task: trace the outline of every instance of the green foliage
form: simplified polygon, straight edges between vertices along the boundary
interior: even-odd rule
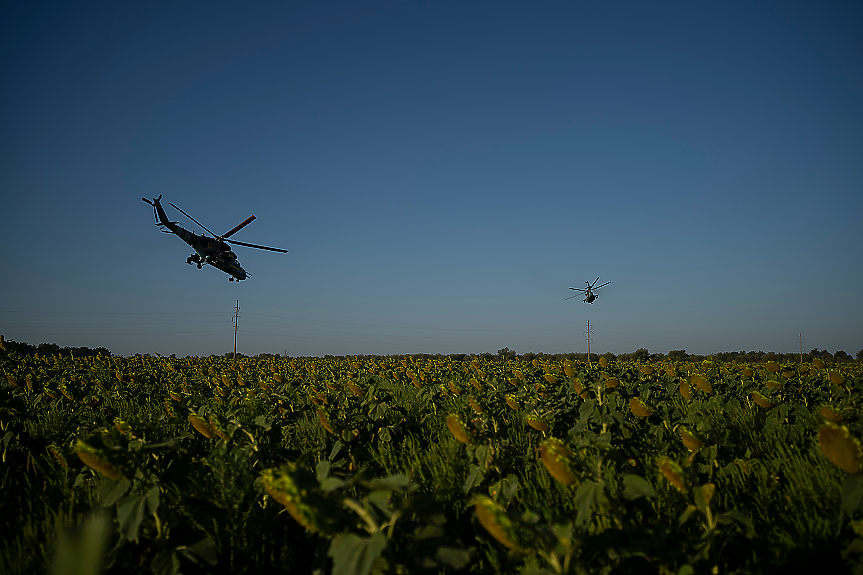
[[[505,348],[495,356],[290,359],[272,356],[256,358],[179,358],[20,355],[15,349],[0,350],[0,485],[5,522],[0,527],[0,572],[7,573],[220,573],[305,572],[346,574],[471,572],[572,573],[607,572],[635,573],[760,572],[813,565],[863,570],[863,484],[860,478],[863,389],[860,364],[817,356],[802,366],[766,356],[753,364],[732,364],[675,353],[662,362],[645,351],[624,362],[609,356],[589,362],[531,354],[520,358]]]

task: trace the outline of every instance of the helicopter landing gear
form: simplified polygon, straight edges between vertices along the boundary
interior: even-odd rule
[[[196,264],[198,269],[202,269],[203,262],[201,260],[200,256],[196,253],[187,258],[187,264],[192,266],[192,262]]]
[[[229,277],[229,282],[233,282],[235,281],[234,277]]]

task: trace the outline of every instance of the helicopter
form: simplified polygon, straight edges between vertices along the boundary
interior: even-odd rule
[[[196,251],[185,262],[190,265],[196,264],[198,269],[202,268],[204,264],[208,264],[228,274],[231,282],[245,280],[251,275],[240,266],[236,255],[227,244],[233,244],[284,253],[289,253],[286,250],[226,239],[256,219],[254,214],[226,233],[218,236],[181,209],[169,202],[169,204],[213,236],[197,235],[179,226],[177,222],[169,221],[160,203],[162,195],[152,201],[145,198],[141,199],[153,207],[156,223],[164,233],[174,233]]]
[[[585,296],[583,302],[592,304],[600,296],[592,291],[610,284],[612,282],[607,282],[598,286],[594,285],[599,281],[599,277],[592,283],[585,281],[586,288],[576,288],[570,287],[569,289],[580,292]],[[578,296],[574,295],[564,299],[571,299]]]

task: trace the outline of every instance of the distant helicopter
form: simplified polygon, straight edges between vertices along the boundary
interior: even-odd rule
[[[172,233],[176,235],[193,248],[195,252],[186,261],[191,266],[194,262],[200,270],[204,264],[208,264],[228,274],[230,282],[243,280],[250,276],[239,264],[237,257],[227,244],[234,244],[277,252],[288,253],[286,250],[247,243],[227,239],[257,218],[253,215],[223,235],[218,236],[197,221],[181,209],[169,202],[169,204],[213,236],[212,238],[201,235],[197,235],[179,226],[177,222],[169,221],[160,203],[161,195],[153,201],[142,197],[143,201],[153,206],[156,223],[165,233]]]
[[[599,281],[599,277],[592,283],[585,281],[587,288],[576,288],[570,287],[569,289],[580,292],[585,296],[583,302],[592,304],[599,296],[592,291],[610,284],[612,282],[607,282],[598,286],[594,285]],[[578,296],[574,295],[564,299],[571,299]]]

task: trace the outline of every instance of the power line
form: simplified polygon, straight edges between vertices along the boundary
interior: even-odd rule
[[[121,323],[113,322],[89,322],[85,323],[79,322],[3,322],[3,325],[20,325],[31,326],[54,325],[84,325],[88,326],[113,325],[173,325],[206,324],[220,324],[224,321],[208,321],[206,322],[125,322]]]
[[[434,327],[405,322],[396,322],[388,320],[377,320],[370,318],[359,318],[321,312],[311,312],[331,317],[342,317],[350,319],[366,319],[383,322],[379,323],[349,322],[320,319],[245,312],[251,315],[300,321],[399,329],[409,329],[427,331],[446,331],[483,333],[500,332],[503,328],[482,329],[470,328],[463,324],[452,327]],[[224,313],[215,311],[183,312],[96,312],[0,310],[0,313],[9,313],[87,315],[195,315]],[[603,329],[600,333],[626,335],[667,340],[684,339],[688,342],[703,342],[726,343],[732,340],[698,337],[686,332],[664,332],[672,335],[644,334]],[[527,328],[515,327],[510,328],[519,332],[571,333],[570,329]],[[64,325],[71,324],[80,325],[80,322],[41,322],[37,323],[27,322],[3,322],[7,325]],[[214,323],[221,322],[158,322],[164,325],[177,324],[175,325]],[[733,339],[740,344],[763,344],[766,340],[745,340]],[[130,322],[125,325],[138,325],[157,324],[157,322]],[[567,321],[532,325],[566,325]],[[271,309],[291,309],[259,305],[257,307],[267,307]],[[639,344],[628,340],[620,340],[614,337],[615,341]],[[263,324],[255,324],[268,327],[283,327]],[[95,321],[86,325],[96,325]]]
[[[265,335],[274,337],[291,338],[305,340],[321,341],[359,344],[395,346],[424,345],[426,344],[398,343],[390,342],[368,341],[345,340],[326,338],[322,338],[299,335],[287,334],[277,334],[245,330],[244,333],[252,333],[260,335]],[[435,344],[439,347],[444,347],[454,349],[460,349],[464,346],[458,345],[445,345]]]
[[[193,322],[88,322],[2,322],[8,326],[60,326],[65,325],[88,326],[126,326],[197,325],[220,324],[222,321],[195,321]],[[484,339],[484,336],[461,337],[457,336],[435,335],[424,336],[399,333],[386,334],[382,333],[360,332],[346,332],[334,330],[323,330],[319,329],[248,322],[248,325],[263,327],[348,335],[387,337],[407,337],[427,339],[476,340]],[[512,328],[513,337],[523,340],[567,340],[571,336],[555,336],[551,335],[529,336],[519,335],[525,333],[571,333],[572,330],[558,330],[522,329]],[[765,340],[713,339],[704,341],[709,341],[731,345],[751,344],[755,343],[759,345],[766,344]],[[325,320],[308,320],[345,325],[359,325],[378,328],[386,328],[404,330],[418,330],[423,328],[415,328],[371,325],[367,324],[353,324],[345,322],[333,322]],[[613,342],[623,344],[643,345],[645,341],[624,340],[617,338],[609,338]],[[510,330],[499,329],[491,330],[460,330],[464,333],[499,333]],[[636,335],[606,330],[595,331],[592,327],[592,334],[613,334]],[[457,331],[449,328],[429,328],[422,331]],[[665,339],[680,339],[661,336],[644,336]],[[252,313],[251,315],[265,315]],[[687,342],[696,340],[691,338]]]
[[[386,334],[382,333],[348,332],[310,328],[303,328],[292,326],[284,326],[268,324],[260,324],[252,322],[246,322],[246,325],[251,325],[261,327],[268,327],[273,328],[336,334],[384,337],[396,337],[401,338],[406,337],[422,339],[461,340],[476,340],[485,339],[489,336],[475,336],[465,337],[441,335],[414,335],[399,333]],[[540,340],[558,339],[563,340],[571,340],[571,335],[565,336],[515,336],[521,339]],[[488,330],[500,334],[505,330]],[[409,328],[398,328],[401,329],[411,329]],[[520,330],[513,330],[512,331],[517,332]],[[571,333],[571,329],[566,331]]]
[[[40,337],[50,336],[54,337],[63,336],[92,336],[115,335],[162,335],[185,334],[219,333],[224,333],[223,330],[206,330],[202,331],[189,331],[147,332],[86,332],[76,333],[56,332],[38,333]]]
[[[303,340],[348,343],[364,345],[403,346],[408,346],[431,345],[429,344],[402,343],[371,341],[346,340],[327,338],[323,338],[289,334],[278,334],[245,330],[244,333],[250,333],[275,337],[299,339]],[[458,350],[464,350],[464,345],[456,345],[434,344],[437,348],[444,348]],[[513,342],[504,342],[503,344],[499,343],[492,346],[511,344]]]
[[[188,312],[184,311],[178,312],[104,312],[82,311],[47,311],[9,310],[0,310],[0,313],[14,313],[37,314],[67,314],[90,315],[183,315],[206,314],[211,314],[224,313],[220,311],[208,311]]]
[[[289,316],[283,316],[268,314],[259,314],[251,312],[246,312],[247,314],[252,315],[271,318],[288,319],[321,323],[330,323],[344,325],[353,325],[371,327],[436,331],[452,331],[475,332],[499,332],[501,328],[493,329],[465,329],[458,327],[439,327],[415,326],[412,324],[406,324],[400,325],[395,322],[387,322],[394,325],[387,325],[326,320]],[[550,331],[565,332],[571,330],[535,329],[525,329],[524,331]],[[515,330],[520,328],[511,328]]]
[[[401,322],[390,320],[383,320],[374,318],[357,316],[344,315],[313,311],[299,310],[291,308],[284,308],[252,303],[252,307],[258,307],[266,309],[273,309],[304,313],[309,313],[331,317],[353,319],[363,319],[371,321],[378,321],[393,324],[401,324],[405,326],[418,326],[417,329],[460,329],[459,327],[453,328],[430,328],[427,323],[419,324],[412,322]],[[254,314],[271,317],[282,317],[290,319],[295,319],[324,322],[329,320],[322,320],[306,318],[300,318],[284,316],[277,316],[270,314]],[[562,322],[551,322],[538,325],[552,325],[556,326],[565,325],[571,325],[567,320]],[[469,324],[461,324],[462,327],[467,327]],[[487,330],[491,332],[497,330]],[[356,324],[359,325],[368,325],[366,324]],[[460,324],[453,324],[458,326]]]
[[[629,332],[621,332],[603,329],[602,328],[601,333],[610,333],[622,335],[630,335],[638,337],[647,337],[657,339],[686,339],[686,341],[711,342],[717,342],[724,343],[730,340],[728,339],[698,338],[691,337],[682,332],[678,335],[666,336],[651,334],[641,334]],[[765,340],[740,340],[735,338],[734,341],[741,343],[763,342]]]

